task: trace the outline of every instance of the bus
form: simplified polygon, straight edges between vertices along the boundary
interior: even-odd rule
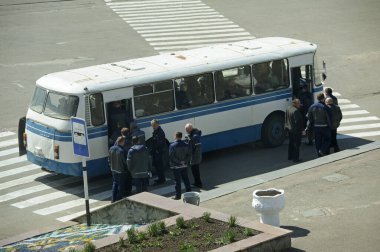
[[[20,154],[26,154],[29,161],[53,172],[75,176],[82,176],[82,158],[73,154],[72,136],[70,118],[77,117],[86,121],[90,156],[87,161],[88,176],[96,176],[109,173],[108,150],[121,126],[137,126],[149,138],[152,133],[150,121],[157,118],[170,141],[177,131],[183,131],[187,122],[202,130],[202,150],[206,152],[259,140],[269,147],[281,146],[285,138],[284,123],[284,112],[291,102],[300,93],[300,85],[307,85],[310,92],[314,94],[323,91],[324,70],[320,68],[316,53],[317,45],[309,42],[289,38],[269,37],[223,44],[129,60],[52,73],[44,76],[36,81],[36,87],[26,117],[21,118],[19,124],[19,140]],[[123,118],[116,124],[114,118]]]

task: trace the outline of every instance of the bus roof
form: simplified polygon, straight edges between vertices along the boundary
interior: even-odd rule
[[[104,64],[52,73],[44,76],[37,80],[37,85],[47,89],[65,93],[76,94],[88,92],[97,92],[105,90],[115,89],[133,85],[137,83],[147,83],[205,72],[213,71],[239,65],[262,62],[277,59],[308,53],[313,53],[316,49],[316,45],[309,42],[289,38],[273,37],[269,37],[224,44],[219,44],[195,49],[164,54],[112,63]]]

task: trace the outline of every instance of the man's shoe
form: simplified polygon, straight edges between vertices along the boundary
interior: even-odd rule
[[[296,159],[298,160],[293,160],[294,163],[299,163],[304,161],[301,159]]]
[[[173,200],[180,200],[182,198],[180,197],[175,196],[171,197]]]

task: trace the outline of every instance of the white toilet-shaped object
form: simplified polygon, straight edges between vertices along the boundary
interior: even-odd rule
[[[253,193],[253,197],[252,206],[260,215],[260,221],[261,223],[279,227],[280,225],[279,212],[285,207],[285,203],[284,190],[282,189],[277,189],[272,188],[265,190],[255,190]]]

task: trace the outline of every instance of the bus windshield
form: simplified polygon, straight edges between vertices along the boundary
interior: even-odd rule
[[[44,110],[44,114],[51,117],[61,119],[70,119],[71,116],[75,116],[77,110],[79,99],[77,96],[58,94],[60,93],[49,92],[47,98],[46,105]]]
[[[48,91],[39,87],[36,87],[33,98],[30,105],[30,109],[38,113],[43,113],[47,116],[60,119],[70,119],[71,116],[75,116],[77,110],[79,99],[77,96],[70,95],[66,95],[53,92],[46,92]]]
[[[36,87],[33,97],[29,108],[38,113],[42,113],[46,97],[47,91],[39,87]]]

